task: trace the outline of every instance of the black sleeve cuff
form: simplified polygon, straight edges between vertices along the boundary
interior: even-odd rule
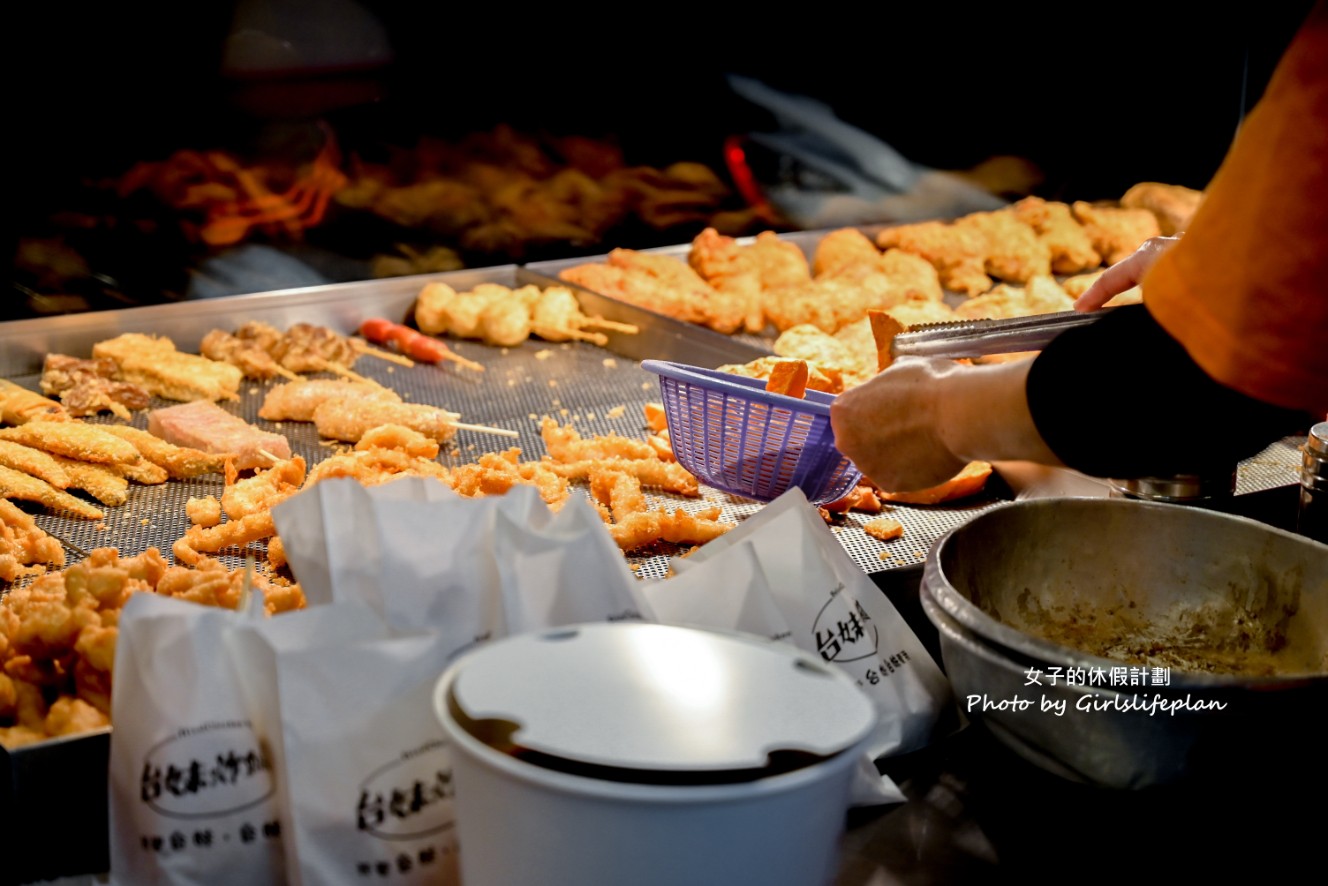
[[[1117,308],[1089,326],[1069,330],[1056,337],[1033,362],[1025,389],[1033,422],[1048,446],[1066,465],[1088,475],[1124,479],[1229,469],[1284,436],[1305,432],[1311,422],[1308,414],[1269,405],[1240,393],[1212,379],[1192,361],[1182,346],[1158,325],[1142,304]]]

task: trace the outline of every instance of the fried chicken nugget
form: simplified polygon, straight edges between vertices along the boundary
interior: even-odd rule
[[[629,514],[622,520],[607,527],[614,540],[624,552],[629,552],[659,541],[682,545],[699,545],[714,540],[734,527],[730,524],[718,522],[720,509],[715,507],[690,515],[680,507],[672,512],[662,509]]]
[[[1096,205],[1085,201],[1077,201],[1072,204],[1072,211],[1076,220],[1080,222],[1106,264],[1115,264],[1135,252],[1147,239],[1160,235],[1161,229],[1157,218],[1150,210]]]
[[[171,479],[191,479],[202,475],[222,472],[227,455],[223,453],[214,454],[195,449],[174,445],[146,431],[127,425],[102,425],[103,430],[131,444],[144,459],[164,469]]]
[[[1075,218],[1069,205],[1061,202],[1048,201],[1036,196],[1028,196],[1013,204],[1011,210],[1018,219],[1031,226],[1049,249],[1051,258],[1051,270],[1058,274],[1076,274],[1094,269],[1100,266],[1102,259],[1084,228]]]
[[[47,482],[4,466],[0,466],[0,496],[36,502],[58,511],[66,511],[79,518],[93,520],[102,520],[105,515],[103,511],[84,501],[52,486]]]
[[[782,239],[773,231],[762,231],[745,250],[754,262],[762,291],[804,284],[810,281],[812,272],[807,259],[800,246]]]
[[[426,284],[417,296],[414,308],[415,323],[422,332],[433,335],[444,333],[447,329],[446,306],[459,295],[452,287],[445,283],[436,281]]]

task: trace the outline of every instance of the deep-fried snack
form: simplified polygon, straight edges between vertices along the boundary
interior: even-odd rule
[[[787,359],[781,361],[773,366],[766,383],[766,391],[781,394],[800,399],[804,397],[808,384],[809,371],[807,361],[795,359]]]
[[[188,447],[177,446],[147,431],[125,425],[101,425],[102,429],[131,443],[145,460],[164,469],[172,479],[189,479],[211,473],[221,473],[229,453],[212,453]]]
[[[885,517],[880,517],[862,524],[862,530],[869,536],[882,541],[886,541],[901,537],[904,532],[904,527],[899,521]]]
[[[842,228],[829,232],[819,240],[814,248],[811,266],[813,276],[818,278],[835,276],[850,267],[861,264],[876,265],[882,257],[882,251],[865,234],[854,228]]]
[[[277,533],[271,512],[263,509],[238,520],[225,522],[213,527],[191,526],[182,538],[178,539],[172,548],[176,561],[188,565],[195,565],[202,561],[201,554],[218,552],[230,547],[242,547],[252,542],[260,541]]]
[[[733,528],[732,524],[718,522],[720,508],[714,507],[691,514],[680,508],[670,512],[662,508],[656,510],[633,513],[607,527],[611,536],[623,551],[628,552],[642,548],[659,541],[682,545],[701,545],[713,540]]]
[[[314,410],[313,421],[320,435],[327,438],[355,443],[371,430],[384,424],[398,424],[412,429],[439,443],[446,443],[455,436],[459,414],[440,408],[423,404],[393,402],[388,400],[353,398],[335,398],[324,401]]]
[[[294,378],[296,374],[284,367],[254,339],[242,339],[222,329],[215,329],[208,332],[200,342],[200,353],[210,359],[229,363],[239,368],[247,378],[266,380],[278,376]]]
[[[167,399],[186,402],[198,400],[234,400],[239,398],[239,387],[243,379],[243,372],[236,366],[197,355],[180,352],[170,339],[137,333],[127,333],[93,345],[93,358],[109,358],[117,364],[122,380],[139,385],[151,394]]]
[[[807,258],[800,247],[794,243],[781,239],[775,232],[766,230],[758,234],[753,242],[745,248],[754,262],[762,291],[805,284],[811,280],[811,269]]]
[[[445,312],[446,307],[459,293],[446,283],[436,281],[425,284],[417,296],[413,309],[415,322],[422,332],[434,335],[441,334],[447,331],[448,324]]]
[[[0,379],[0,422],[11,425],[20,425],[33,420],[69,420],[71,417],[64,406],[60,403],[42,396],[6,379]]]
[[[740,299],[716,290],[684,262],[672,257],[617,247],[608,254],[606,262],[578,265],[560,272],[561,279],[684,321],[707,326],[727,335],[744,327],[748,307]]]
[[[645,486],[693,498],[701,495],[697,478],[676,462],[661,461],[652,449],[650,457],[637,459],[617,458],[590,459],[566,462],[559,462],[547,457],[542,463],[552,472],[568,480],[588,480],[591,473],[596,470],[614,470],[629,473],[635,477]]]
[[[258,412],[258,417],[271,421],[283,421],[287,420],[311,422],[316,408],[326,400],[347,397],[362,398],[400,402],[400,396],[390,388],[338,378],[334,379],[302,379],[277,385],[268,391]]]
[[[663,403],[657,402],[648,402],[643,405],[644,418],[648,428],[657,433],[667,430],[667,415]]]
[[[65,489],[69,487],[70,479],[54,456],[42,450],[5,440],[0,440],[0,465],[31,475],[45,481],[58,489]]]
[[[926,259],[936,268],[941,283],[945,288],[967,295],[976,295],[989,290],[994,283],[986,272],[987,240],[979,230],[942,221],[926,221],[883,228],[876,236],[876,244],[880,249],[898,248]]]
[[[486,453],[476,462],[453,469],[448,482],[458,494],[468,497],[503,494],[517,484],[535,486],[543,500],[554,510],[560,509],[570,495],[570,489],[566,478],[560,476],[545,462],[519,461],[520,449],[512,448],[500,453]]]
[[[971,213],[954,222],[954,226],[978,231],[985,240],[983,260],[986,273],[996,279],[1023,284],[1035,276],[1051,275],[1051,254],[1049,246],[1039,237],[1037,231],[1008,210],[997,210]]]
[[[131,419],[133,410],[145,409],[150,403],[151,395],[143,387],[119,379],[116,362],[105,358],[83,359],[61,354],[47,354],[44,359],[40,386],[44,394],[58,397],[72,416],[92,415],[105,410],[127,421]]]
[[[1120,201],[1122,207],[1149,210],[1157,218],[1160,234],[1170,236],[1185,230],[1203,200],[1204,192],[1183,186],[1152,182],[1140,182],[1128,189]]]
[[[210,527],[220,524],[222,517],[221,504],[215,496],[208,495],[203,497],[189,497],[186,503],[186,513],[192,524],[204,527]]]
[[[438,442],[411,428],[397,424],[386,424],[371,429],[365,433],[355,445],[355,450],[384,449],[398,450],[414,457],[433,459],[438,456],[440,449]]]
[[[755,255],[737,243],[736,239],[720,234],[714,227],[706,227],[693,239],[687,258],[689,266],[704,280],[717,290],[733,297],[745,306],[743,328],[750,333],[758,333],[765,327],[766,321],[762,301],[762,283]]]
[[[644,511],[649,507],[640,482],[635,476],[619,471],[606,470],[592,472],[589,477],[590,492],[593,499],[608,509],[613,520],[620,521],[627,519],[631,514]]]
[[[327,327],[306,323],[295,323],[266,348],[281,366],[295,373],[326,371],[338,367],[349,369],[360,354],[347,337],[339,334]],[[265,342],[271,342],[270,336],[265,335],[260,339]]]
[[[297,455],[289,459],[275,463],[270,468],[257,470],[252,476],[238,480],[233,472],[228,472],[227,481],[221,500],[221,508],[230,520],[238,520],[270,508],[299,491],[306,478],[306,464],[303,458]]]
[[[65,553],[59,542],[39,527],[31,516],[6,499],[0,497],[0,582],[10,583],[44,565],[65,566]]]
[[[654,456],[648,444],[642,441],[615,434],[599,435],[585,439],[576,429],[569,425],[561,426],[552,417],[544,416],[540,423],[540,430],[547,454],[556,461],[567,462],[585,460],[619,458],[632,459],[648,459]]]
[[[1083,227],[1093,243],[1094,248],[1108,265],[1115,264],[1133,253],[1149,238],[1160,235],[1161,229],[1157,218],[1150,210],[1097,205],[1086,201],[1075,201],[1071,206],[1073,214]]]
[[[841,393],[845,388],[843,373],[840,368],[821,364],[813,361],[802,360],[808,370],[806,388],[832,394]],[[769,378],[774,368],[790,359],[786,357],[770,356],[756,359],[745,364],[727,364],[719,366],[716,370],[760,380]]]
[[[1050,251],[1051,271],[1058,274],[1076,274],[1097,268],[1101,263],[1101,256],[1094,248],[1091,238],[1075,218],[1069,205],[1061,202],[1048,201],[1036,196],[1028,196],[1013,204],[1011,210],[1017,218],[1034,228],[1040,238]]]
[[[394,449],[372,448],[372,449],[343,452],[323,460],[312,468],[303,487],[308,488],[323,480],[335,477],[346,477],[354,479],[365,486],[378,485],[405,475],[429,477],[449,483],[450,472],[436,461],[416,456]]]
[[[1002,319],[1073,310],[1073,301],[1051,276],[1034,278],[1027,286],[1020,287],[1007,284],[999,284],[988,293],[970,299],[955,309],[955,314],[962,319]]]
[[[887,368],[893,361],[892,345],[895,337],[904,331],[904,325],[891,315],[883,311],[872,311],[867,315],[876,354],[878,372]]]
[[[143,457],[139,462],[129,465],[115,465],[110,468],[129,481],[143,485],[159,485],[165,483],[170,477],[169,472],[163,467],[155,464]]]
[[[130,464],[138,461],[141,456],[131,444],[96,426],[77,421],[42,421],[29,422],[17,427],[0,429],[0,440],[16,443],[77,460],[105,464]]]
[[[868,332],[868,346],[864,348],[855,347],[834,335],[829,335],[819,328],[806,324],[793,327],[781,334],[772,345],[776,355],[788,359],[801,359],[818,366],[823,370],[836,370],[840,373],[844,389],[861,384],[876,374],[876,358],[874,346],[870,345],[870,321],[864,316],[856,325]],[[861,340],[859,336],[847,337],[850,342]]]
[[[945,302],[941,301],[911,299],[905,302],[883,309],[887,313],[904,325],[906,329],[927,324],[954,321],[956,317],[953,308]]]
[[[843,497],[833,502],[827,503],[823,507],[827,512],[840,512],[855,511],[871,513],[881,513],[882,505],[874,487],[867,483],[859,483]]]
[[[257,428],[211,401],[202,400],[154,410],[148,416],[148,432],[177,446],[231,456],[239,470],[268,466],[277,460],[290,458],[292,452],[286,436]]]
[[[973,461],[968,464],[953,478],[930,488],[909,492],[892,492],[878,491],[878,497],[884,502],[931,505],[937,504],[970,496],[978,493],[983,489],[992,472],[991,464],[981,461]]]
[[[480,311],[478,319],[478,337],[488,345],[496,347],[513,347],[527,340],[532,333],[532,311],[540,295],[539,287],[532,285],[526,285],[508,292],[505,296],[490,299]]]
[[[66,458],[62,456],[53,456],[59,463],[69,479],[69,488],[78,489],[88,493],[100,502],[108,506],[121,506],[128,500],[128,479],[116,470],[117,466],[106,465]]]

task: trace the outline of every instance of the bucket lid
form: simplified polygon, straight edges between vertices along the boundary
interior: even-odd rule
[[[586,625],[507,638],[479,648],[455,663],[439,682],[438,715],[492,749],[543,767],[601,779],[654,784],[711,784],[749,781],[810,766],[855,746],[876,725],[875,707],[845,674],[787,645],[750,636],[655,624],[621,622]]]

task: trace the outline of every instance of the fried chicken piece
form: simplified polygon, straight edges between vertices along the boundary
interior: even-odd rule
[[[863,523],[862,528],[865,534],[882,541],[892,540],[901,537],[904,532],[904,527],[900,522],[891,518],[882,517]]]
[[[228,453],[211,453],[187,447],[177,446],[146,431],[126,425],[102,425],[102,429],[130,443],[142,456],[145,460],[164,469],[171,479],[190,479],[210,473],[221,473]]]
[[[61,403],[47,398],[5,379],[0,379],[0,422],[11,425],[21,425],[33,420],[61,421],[70,420],[71,416]]]
[[[221,499],[221,508],[230,520],[238,520],[270,508],[299,491],[306,478],[306,464],[303,458],[297,455],[287,460],[281,461],[264,470],[257,470],[252,476],[237,480],[229,478]]]
[[[517,484],[534,486],[545,503],[553,510],[559,510],[571,494],[567,479],[558,475],[543,462],[519,462],[519,449],[513,448],[500,453],[486,453],[475,463],[462,466],[453,470],[449,485],[459,494],[468,497],[504,494]]]
[[[973,212],[957,220],[954,226],[979,232],[985,238],[984,269],[992,278],[1023,284],[1035,276],[1049,276],[1051,272],[1051,254],[1049,246],[1039,237],[1037,231],[1007,209],[987,212]]]
[[[309,473],[303,488],[308,488],[325,479],[333,477],[350,477],[365,486],[377,485],[405,475],[429,477],[445,482],[450,482],[451,472],[434,460],[411,455],[396,449],[374,448],[341,453],[319,462]]]
[[[1160,233],[1165,236],[1171,236],[1184,231],[1203,200],[1204,192],[1186,187],[1155,182],[1140,182],[1128,189],[1119,202],[1123,208],[1144,209],[1153,213],[1158,222]]]
[[[436,281],[426,284],[417,296],[414,307],[414,317],[417,327],[424,333],[435,335],[441,334],[447,331],[448,325],[445,312],[448,304],[459,295],[452,287],[442,282]]]
[[[5,498],[0,498],[0,582],[9,583],[33,571],[30,567],[45,565],[64,567],[66,560],[64,550],[58,541],[39,527],[31,516]],[[0,660],[4,656],[0,649]]]
[[[889,248],[882,251],[878,266],[891,282],[892,297],[882,301],[878,306],[885,309],[908,300],[927,300],[939,302],[945,297],[938,270],[925,258],[898,248]]]
[[[170,339],[135,333],[127,333],[93,345],[93,358],[109,358],[115,362],[123,380],[140,386],[151,394],[167,399],[188,402],[196,400],[236,400],[244,374],[238,367],[201,356],[179,352]]]
[[[800,359],[819,366],[824,371],[827,367],[840,372],[844,389],[860,384],[876,374],[876,362],[874,346],[869,353],[853,349],[838,338],[810,325],[805,324],[790,328],[778,337],[773,346],[776,355],[788,359]]]
[[[110,723],[109,717],[83,700],[63,695],[52,704],[44,724],[46,735],[53,737],[78,734],[108,727]]]
[[[82,359],[60,354],[46,354],[40,384],[43,393],[58,397],[72,416],[92,415],[105,410],[127,421],[131,419],[131,411],[145,409],[150,403],[151,396],[142,386],[119,380],[117,363],[107,358]]]
[[[863,264],[874,266],[881,260],[882,250],[860,231],[853,228],[841,228],[828,233],[818,241],[814,249],[811,265],[813,276],[817,278],[834,276],[855,265]]]
[[[32,501],[57,511],[66,511],[79,518],[93,520],[102,520],[105,515],[102,510],[39,479],[0,465],[0,497]]]
[[[1011,210],[1018,219],[1031,226],[1050,251],[1051,271],[1057,274],[1076,274],[1099,267],[1102,260],[1086,231],[1075,218],[1069,205],[1061,202],[1048,201],[1036,196],[1028,196],[1012,205]]]
[[[981,232],[971,227],[962,227],[944,221],[928,221],[888,227],[876,235],[876,245],[881,249],[897,248],[925,259],[934,266],[938,273],[941,285],[947,289],[968,295],[977,295],[990,289],[993,283],[986,271],[987,240]]]
[[[208,495],[201,498],[190,496],[186,503],[186,513],[192,524],[206,528],[218,525],[222,518],[222,507],[216,496]]]
[[[354,447],[357,451],[377,448],[397,450],[414,457],[433,459],[438,456],[440,449],[438,442],[413,429],[397,424],[386,424],[371,429],[364,434]]]
[[[355,443],[371,430],[384,424],[399,424],[414,430],[439,443],[446,443],[455,436],[459,414],[426,404],[404,403],[378,399],[334,398],[323,402],[314,410],[313,421],[320,435],[327,438]]]
[[[633,274],[631,285],[633,296],[639,292],[644,300],[636,303],[680,319],[704,325],[722,334],[731,334],[744,327],[751,306],[742,297],[713,288],[687,264],[673,257],[617,247],[609,253],[607,261],[610,265],[624,268]]]
[[[768,290],[805,284],[811,280],[811,269],[804,253],[796,244],[782,239],[772,231],[762,231],[745,250],[755,265],[761,289]]]
[[[540,463],[559,476],[571,480],[588,480],[591,473],[596,470],[614,470],[628,473],[635,477],[645,486],[689,497],[699,497],[700,493],[698,479],[676,462],[668,462],[659,459],[652,448],[650,457],[637,459],[623,458],[608,458],[561,462],[547,458]]]
[[[207,358],[232,364],[241,370],[246,378],[265,380],[278,376],[294,378],[295,374],[281,365],[275,358],[254,339],[242,339],[221,329],[213,329],[204,336],[200,344],[200,353]]]
[[[720,234],[714,227],[706,227],[693,239],[687,258],[689,265],[706,282],[719,291],[728,294],[745,306],[743,328],[750,333],[759,333],[765,326],[766,322],[762,300],[762,284],[755,255],[737,244],[736,239]]]
[[[1092,241],[1095,250],[1100,254],[1107,265],[1115,264],[1132,254],[1148,239],[1160,235],[1161,230],[1157,217],[1149,210],[1096,205],[1085,201],[1077,201],[1072,204],[1072,212]]]
[[[1051,276],[1033,278],[1026,287],[1019,287],[1008,284],[999,284],[986,294],[972,298],[955,309],[955,314],[962,319],[1002,319],[1073,310],[1073,301]]]
[[[329,399],[358,398],[398,402],[402,399],[396,392],[386,387],[339,378],[335,379],[302,379],[277,385],[268,391],[258,412],[258,417],[271,421],[296,421],[311,422],[318,406]]]
[[[902,324],[906,329],[932,323],[950,322],[957,319],[953,308],[943,301],[921,300],[910,300],[885,309],[883,311]]]
[[[58,489],[67,489],[71,480],[54,456],[42,450],[3,439],[0,443],[0,465],[35,477],[45,481]]]

